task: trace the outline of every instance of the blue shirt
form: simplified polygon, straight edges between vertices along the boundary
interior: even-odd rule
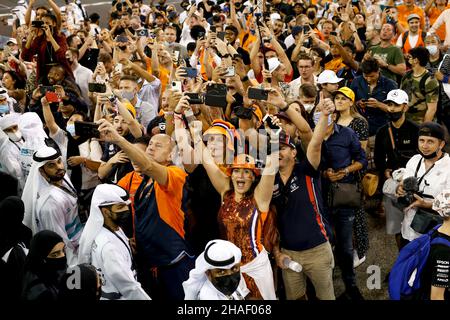
[[[380,75],[376,86],[370,94],[369,86],[367,82],[363,76],[359,76],[354,79],[350,87],[355,93],[355,101],[372,98],[382,102],[386,99],[389,91],[399,88],[396,82],[384,76]],[[377,108],[367,107],[359,110],[362,115],[367,119],[369,126],[369,136],[375,135],[379,128],[385,125],[389,121],[385,112]]]
[[[352,164],[352,161],[357,161],[363,165],[363,170],[366,169],[368,164],[365,152],[362,148],[357,135],[352,129],[335,124],[334,131],[332,135],[324,142],[325,148],[323,155],[325,158],[325,168],[331,168],[335,171],[346,168]],[[348,176],[343,178],[340,182],[354,182],[355,180],[354,174],[350,173]]]
[[[285,185],[277,172],[274,186],[272,200],[277,210],[278,228],[280,236],[280,246],[286,250],[300,251],[313,248],[328,241],[328,235],[326,229],[325,219],[323,218],[324,206],[320,182],[320,172],[312,167],[308,160],[304,160],[299,163],[296,163],[290,176]]]

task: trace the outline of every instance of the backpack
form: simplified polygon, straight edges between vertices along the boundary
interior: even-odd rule
[[[418,111],[414,108],[418,105],[426,101],[426,95],[430,92],[427,92],[425,86],[426,82],[431,75],[429,71],[428,70],[420,80],[419,83],[419,90],[421,94],[421,95],[425,98],[419,99],[417,95],[413,90],[412,94],[416,96],[417,100],[413,105],[409,106],[409,112],[413,113]],[[410,71],[407,71],[402,80],[402,86],[406,89],[411,85],[409,82],[408,86],[403,86],[403,80],[407,80],[412,81],[413,70],[408,70]]]
[[[431,245],[440,244],[450,247],[450,241],[440,237],[432,237],[436,231],[441,225],[438,225],[427,233],[412,241],[401,250],[397,259],[390,273],[389,280],[389,294],[391,300],[399,300],[402,298],[413,297],[419,290],[421,286],[421,274],[427,262],[430,251]]]

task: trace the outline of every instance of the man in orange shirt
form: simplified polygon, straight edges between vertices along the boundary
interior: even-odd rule
[[[397,7],[398,15],[398,21],[405,29],[408,28],[408,23],[407,19],[409,15],[414,14],[415,14],[419,15],[420,19],[420,29],[424,30],[425,26],[425,15],[424,10],[414,4],[414,0],[404,0],[404,4]]]
[[[442,12],[446,9],[450,9],[450,5],[447,4],[448,0],[429,0],[427,4],[426,5],[424,10],[427,15],[429,19],[429,26],[431,27],[437,19]],[[446,33],[445,26],[443,23],[436,31],[436,33],[439,37],[441,41],[445,40]]]

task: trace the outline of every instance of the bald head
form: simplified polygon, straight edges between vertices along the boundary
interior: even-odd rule
[[[167,165],[173,160],[171,155],[176,145],[174,140],[170,136],[166,134],[157,134],[152,137],[148,146],[146,152],[153,160],[160,164]]]

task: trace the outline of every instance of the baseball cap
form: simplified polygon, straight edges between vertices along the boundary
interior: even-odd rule
[[[445,140],[445,131],[443,127],[439,124],[434,122],[426,122],[421,124],[419,128],[419,132],[418,136],[427,136],[436,138],[441,140]]]
[[[294,141],[290,135],[283,130],[282,130],[279,135],[279,143],[282,144],[286,145],[294,149],[296,149],[296,147]]]
[[[333,93],[334,97],[335,96],[338,94],[342,94],[354,102],[355,100],[355,94],[352,89],[351,89],[347,87],[343,87]]]
[[[6,44],[12,43],[17,45],[17,40],[14,38],[9,38],[6,43],[8,43]]]
[[[408,15],[407,19],[408,23],[410,20],[415,18],[420,20],[420,16],[417,14],[413,13],[409,15]]]
[[[277,57],[273,57],[268,59],[267,60],[269,67],[269,72],[271,72],[271,73],[276,70],[281,63]]]
[[[384,100],[385,103],[391,101],[399,105],[402,104],[406,103],[407,104],[409,103],[409,99],[408,94],[404,91],[400,89],[394,89],[396,90],[391,90],[388,94],[386,100]]]
[[[317,83],[320,84],[325,84],[330,83],[334,84],[338,83],[344,79],[342,78],[337,77],[335,72],[331,70],[325,70],[318,76]]]

